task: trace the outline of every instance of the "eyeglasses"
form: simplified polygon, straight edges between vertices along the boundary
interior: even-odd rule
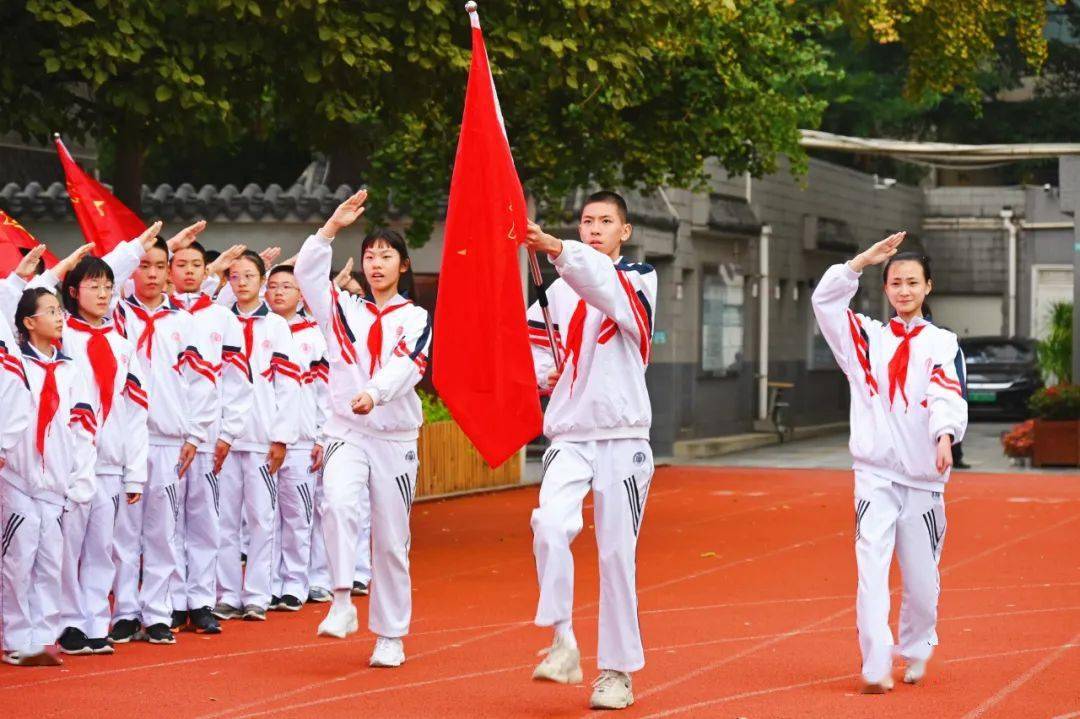
[[[260,280],[262,278],[256,274],[242,274],[244,275],[231,274],[229,277],[230,281],[240,281],[255,282]]]
[[[103,293],[112,294],[114,290],[114,284],[108,284],[100,285],[98,284],[83,284],[80,288],[93,293],[101,294]]]
[[[53,317],[62,316],[63,310],[58,307],[50,307],[49,309],[30,315],[31,318],[42,316],[49,317]]]
[[[290,291],[299,291],[298,286],[286,283],[282,284],[274,283],[268,283],[266,287],[268,292],[273,292],[278,290],[287,292]]]

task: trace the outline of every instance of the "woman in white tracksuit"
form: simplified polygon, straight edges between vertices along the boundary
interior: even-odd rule
[[[906,660],[905,683],[916,683],[923,677],[936,640],[937,606],[940,588],[938,568],[946,527],[943,494],[952,466],[951,445],[962,440],[967,423],[964,361],[955,335],[930,323],[924,299],[932,287],[929,259],[919,253],[896,253],[906,234],[897,232],[846,263],[830,267],[814,290],[813,307],[820,327],[851,387],[850,442],[855,474],[855,535],[858,570],[857,621],[862,657],[863,692],[881,694],[893,688],[892,665],[894,651]],[[884,289],[896,316],[884,324],[849,309],[864,268],[884,263]],[[890,597],[888,581],[894,548],[899,559],[903,582],[903,601],[900,613],[899,644],[895,646],[889,624]]]
[[[371,295],[361,298],[339,293],[329,280],[333,237],[360,217],[367,191],[361,191],[341,204],[324,226],[306,241],[296,261],[295,274],[306,304],[326,337],[328,348],[330,405],[323,433],[327,440],[323,473],[323,530],[334,593],[333,605],[319,629],[320,635],[342,637],[357,630],[356,610],[350,599],[361,517],[367,504],[371,504],[372,586],[368,626],[378,637],[370,662],[371,666],[396,667],[405,661],[402,639],[408,632],[411,615],[411,587],[408,558],[410,542],[409,519],[417,477],[417,439],[423,415],[420,401],[414,389],[426,367],[431,332],[427,312],[399,295],[399,284],[411,280],[407,248],[401,236],[389,230],[375,230],[366,237],[361,247],[364,272]]]

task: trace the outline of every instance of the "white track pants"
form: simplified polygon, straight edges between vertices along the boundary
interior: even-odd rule
[[[315,491],[315,509],[313,521],[308,577],[308,591],[316,587],[329,590],[332,585],[323,533],[322,507],[324,502],[322,472],[320,472]]]
[[[145,626],[162,623],[171,624],[172,600],[171,586],[175,567],[173,542],[180,509],[180,479],[177,474],[179,447],[151,445],[148,449],[148,480],[142,499],[133,506],[120,502],[115,532],[116,579],[114,585],[114,619],[140,619]]]
[[[274,534],[277,517],[278,490],[276,477],[268,472],[265,461],[267,452],[234,451],[228,455],[219,477],[220,509],[220,546],[217,569],[219,601],[241,608],[250,604],[267,610],[271,597],[271,586],[274,569]],[[241,520],[246,524],[249,537],[246,565],[241,569]]]
[[[104,638],[108,634],[111,617],[109,595],[112,590],[116,569],[114,559],[114,531],[120,501],[126,501],[126,495],[122,495],[122,476],[98,474],[95,496],[90,503],[70,506],[63,514],[62,526],[64,547],[60,628],[74,627],[92,638]]]
[[[327,446],[324,472],[323,529],[333,589],[350,589],[354,580],[364,503],[371,502],[372,587],[369,606],[369,629],[381,637],[401,637],[408,633],[411,616],[411,583],[408,557],[410,546],[409,516],[415,491],[418,463],[415,442],[399,442],[370,438],[362,446],[334,440]]]
[[[217,594],[217,564],[220,536],[218,478],[213,472],[213,453],[199,451],[193,461],[186,481],[181,485],[180,507],[174,541],[175,569],[172,584],[172,605],[174,609],[182,611],[214,606]]]
[[[287,450],[285,460],[278,474],[278,491],[279,507],[275,556],[275,576],[271,594],[278,596],[291,595],[306,602],[309,585],[308,570],[311,553],[312,528],[314,522],[316,474],[310,471],[311,459],[310,450]]]
[[[2,504],[0,511],[0,528],[2,532],[2,584],[0,588],[0,606],[2,610],[2,645],[4,650],[33,653],[56,642],[61,628],[59,624],[63,543],[61,524],[62,507],[32,498],[5,482],[0,481]]]
[[[570,546],[583,527],[582,507],[586,494],[593,489],[595,531],[599,554],[600,592],[597,664],[599,668],[627,672],[637,671],[645,665],[637,613],[636,574],[636,546],[646,500],[654,470],[651,450],[647,441],[634,438],[585,442],[555,442],[544,455],[544,469],[538,508],[533,511],[531,522],[540,594],[535,621],[538,626],[549,626],[572,619],[574,564]]]
[[[903,587],[897,653],[909,660],[928,659],[938,642],[936,631],[937,609],[940,587],[938,567],[946,528],[943,494],[901,485],[865,472],[855,472],[856,554],[858,568],[857,625],[863,661],[862,674],[866,681],[877,682],[891,672],[894,649],[893,636],[889,626],[890,599],[889,574],[894,548],[899,560]]]

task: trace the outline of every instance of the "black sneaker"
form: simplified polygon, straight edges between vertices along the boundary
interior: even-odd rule
[[[962,461],[953,464],[954,469],[964,470],[971,469],[971,465]]]
[[[157,623],[146,628],[147,641],[152,644],[175,644],[176,640],[169,626],[163,623]]]
[[[115,651],[112,645],[107,638],[89,638],[88,643],[89,647],[95,655],[104,655],[113,654]]]
[[[279,606],[279,610],[292,612],[300,610],[303,605],[299,598],[292,595],[286,594],[281,597],[281,601]]]
[[[135,635],[141,630],[141,621],[134,619],[123,619],[115,622],[109,635],[110,638],[114,644],[120,644],[130,642]]]
[[[276,596],[272,596],[270,602],[268,609],[276,611],[282,609],[281,605],[282,597]]]
[[[67,627],[60,636],[58,643],[62,652],[66,654],[77,655],[91,654],[93,651],[89,645],[87,636],[79,629],[72,627]]]
[[[209,607],[201,607],[190,612],[191,623],[196,633],[205,634],[220,634],[222,630],[218,621],[212,614]]]
[[[181,630],[188,624],[189,618],[189,613],[185,610],[174,610],[172,613],[171,628],[173,630]]]
[[[359,581],[354,581],[351,591],[351,596],[365,596],[369,594],[369,589],[367,584]]]

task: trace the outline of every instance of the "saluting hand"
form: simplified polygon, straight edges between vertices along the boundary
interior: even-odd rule
[[[889,236],[875,244],[848,262],[849,267],[856,272],[860,272],[867,267],[883,263],[898,252],[898,248],[906,237],[906,230]]]
[[[200,233],[206,228],[207,224],[206,220],[200,220],[185,228],[168,240],[167,243],[170,255],[182,249],[189,247],[197,238]]]
[[[162,221],[158,220],[153,223],[136,238],[143,248],[144,252],[148,252],[153,246],[157,240],[163,225]]]
[[[33,278],[40,260],[47,248],[44,244],[39,244],[30,250],[21,260],[14,270],[15,275],[28,282]]]
[[[93,244],[85,244],[77,249],[71,254],[59,262],[52,268],[52,272],[61,280],[86,256],[90,253],[94,246]]]
[[[367,200],[368,193],[366,189],[362,189],[347,199],[337,207],[333,214],[319,231],[320,235],[326,239],[333,240],[339,231],[356,222],[365,211],[363,204]]]

